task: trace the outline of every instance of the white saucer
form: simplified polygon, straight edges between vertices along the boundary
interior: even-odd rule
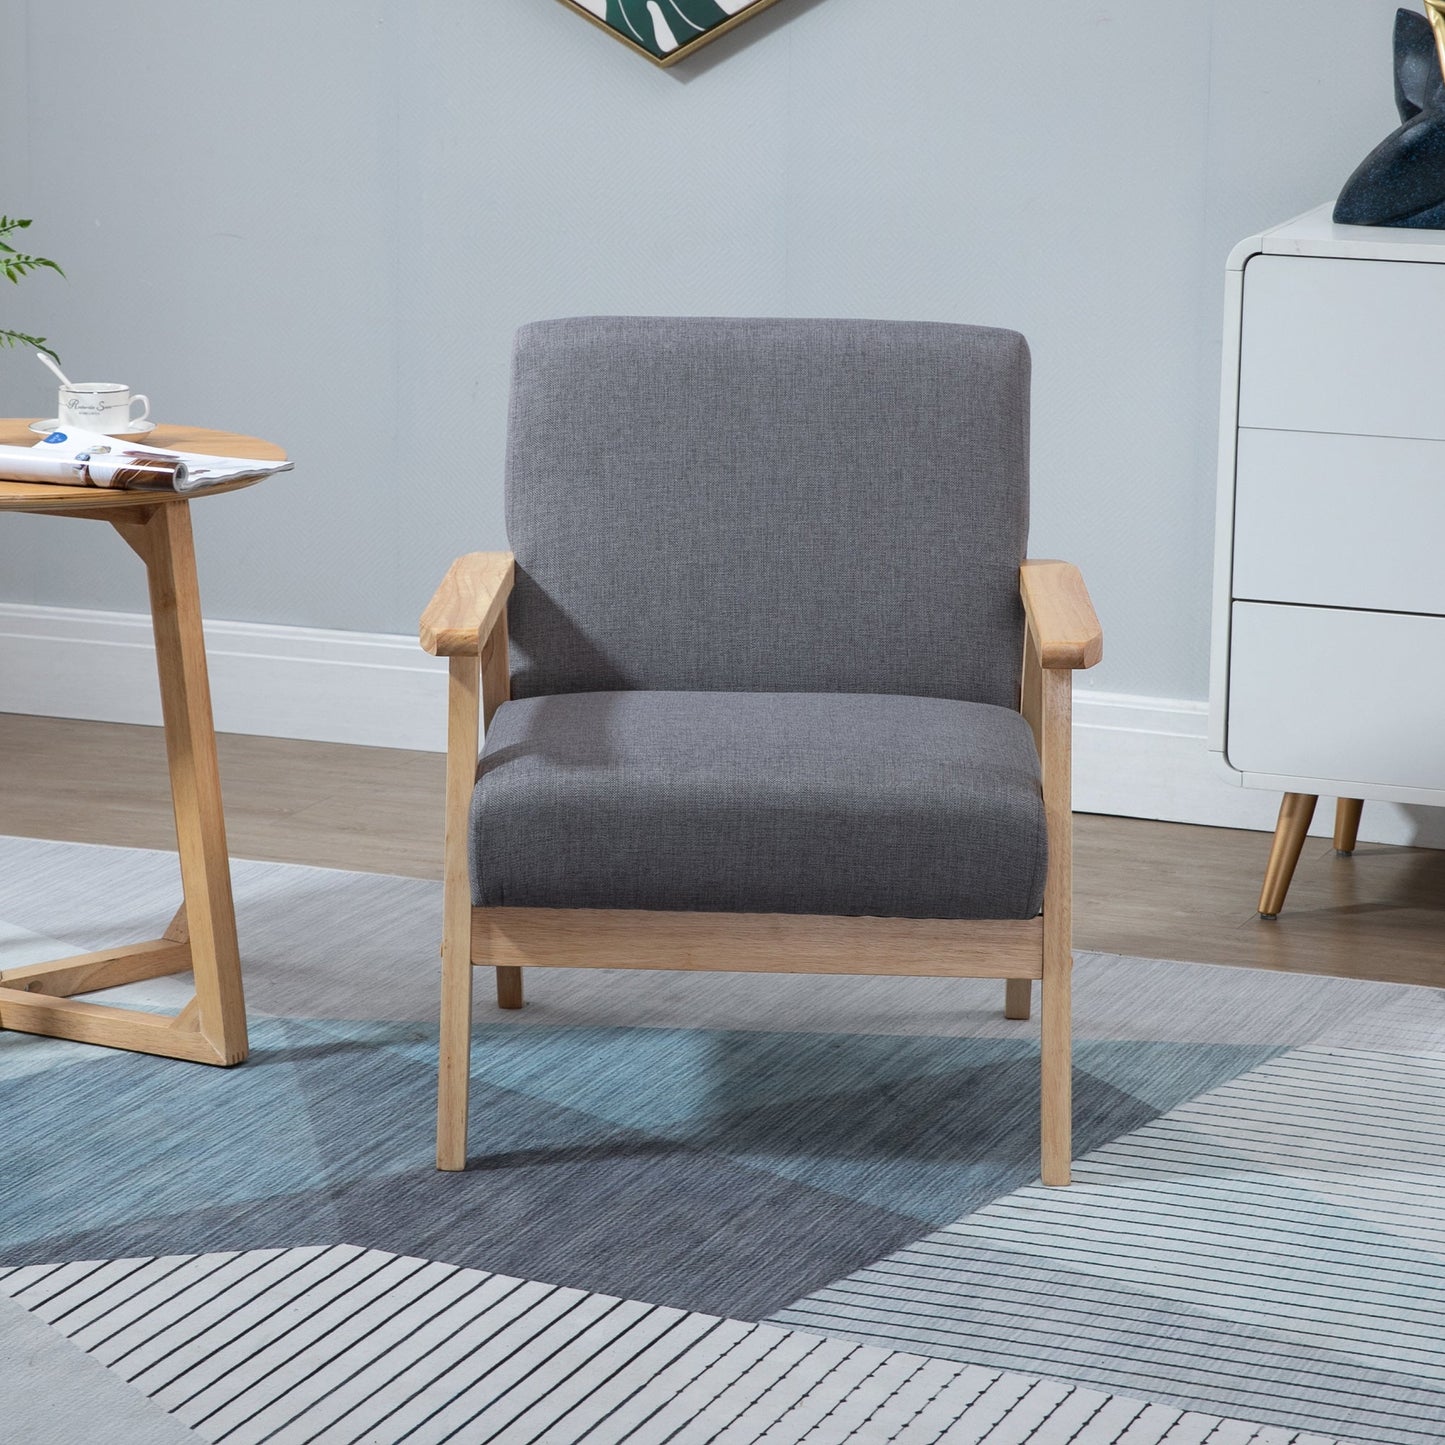
[[[150,420],[141,420],[122,428],[104,434],[117,437],[142,437],[154,430],[157,424]],[[39,420],[29,424],[29,430],[42,436],[63,428],[64,424],[58,419]]]

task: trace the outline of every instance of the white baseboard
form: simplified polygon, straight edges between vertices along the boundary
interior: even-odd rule
[[[422,653],[413,637],[342,632],[264,624],[215,621],[205,624],[216,725],[221,731],[429,751],[444,749],[446,667]],[[1082,691],[1075,698],[1074,799],[1079,811],[1268,831],[1274,827],[1279,795],[1230,785],[1206,751],[1206,705],[1201,702]],[[0,711],[156,725],[161,721],[148,617],[144,615],[0,603]],[[1365,841],[1445,847],[1445,810],[1372,802],[1365,809],[1360,837]],[[1323,798],[1313,832],[1329,834],[1332,810]]]
[[[220,731],[422,750],[444,750],[447,669],[419,649],[416,638],[208,620],[205,627],[215,722]],[[161,718],[149,616],[0,603],[0,710],[72,718],[159,725]]]
[[[1207,703],[1077,690],[1074,709],[1074,803],[1077,811],[1273,832],[1279,808],[1280,794],[1232,784],[1207,750]],[[1445,809],[1372,801],[1364,809],[1359,835],[1360,841],[1445,848]],[[1333,834],[1333,799],[1321,798],[1311,833],[1317,837]]]

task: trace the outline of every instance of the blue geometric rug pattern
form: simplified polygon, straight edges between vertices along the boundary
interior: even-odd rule
[[[0,1059],[0,1110],[27,1123],[8,1149],[0,1209],[5,1264],[345,1241],[736,1317],[760,1317],[1035,1178],[1037,1047],[1024,1040],[902,1039],[704,1030],[477,1027],[474,1049],[472,1168],[458,1177],[434,1171],[435,1035],[424,1025],[254,1018],[251,1061],[235,1071],[177,1067],[173,1061],[93,1049],[44,1071],[7,1078]],[[1256,1063],[1267,1050],[1206,1045],[1132,1046],[1084,1043],[1079,1049],[1079,1138],[1086,1149],[1147,1122],[1174,1102]],[[2,1043],[25,1063],[26,1047],[9,1036]]]
[[[1269,1384],[1275,1410],[1241,1409],[1219,1382],[1189,1367],[1190,1348],[1133,1352],[1138,1335],[1180,1324],[1157,1300],[1237,1239],[1209,1224],[1191,1256],[1161,1244],[1153,1278],[1130,1277],[1090,1235],[1100,1218],[1119,1228],[1091,1161],[1074,1191],[1037,1190],[1037,1026],[1003,1021],[1000,983],[551,972],[530,982],[529,1007],[517,1015],[491,1011],[487,976],[479,974],[469,1172],[445,1176],[432,1169],[439,888],[429,882],[239,862],[234,870],[254,1046],[249,1063],[228,1072],[11,1034],[0,1035],[0,1099],[8,1124],[0,1189],[0,1266],[344,1245],[700,1314],[841,1335],[882,1348],[1131,1393],[1215,1418],[1260,1420],[1328,1435],[1420,1445],[1439,1436],[1395,1432],[1344,1404],[1349,1391],[1433,1390],[1434,1355],[1401,1368],[1331,1336],[1296,1333],[1285,1350],[1263,1348],[1271,1320],[1240,1321],[1234,1341],[1241,1366]],[[1083,1159],[1171,1129],[1202,1098],[1239,1114],[1228,1091],[1313,1047],[1445,1052],[1445,1011],[1426,990],[1084,955],[1076,972],[1076,1153]],[[172,856],[0,838],[0,967],[150,935],[175,905]],[[983,1277],[1015,1270],[1051,1323],[1041,1327],[957,1307]],[[1182,1152],[1166,1169],[1183,1198],[1202,1198],[1239,1172],[1234,1154],[1213,1146]],[[1342,1275],[1375,1269],[1380,1248],[1399,1250],[1402,1198],[1370,1198],[1380,1239],[1334,1261]],[[1290,1296],[1320,1286],[1283,1248],[1249,1258],[1254,1287]],[[1445,1330],[1445,1299],[1423,1283],[1408,1305],[1420,1330]],[[115,992],[134,1006],[168,1007],[184,986],[164,979]],[[1399,1167],[1421,1188],[1418,1159],[1394,1163],[1388,1146],[1356,1180],[1368,1191]],[[1273,1156],[1253,1160],[1264,1195],[1300,1192]],[[1344,1371],[1340,1409],[1323,1411],[1307,1380]],[[1423,1282],[1437,1242],[1419,1237],[1407,1268]],[[1105,1380],[1096,1359],[1111,1354],[1140,1364]],[[1164,1240],[1160,1219],[1143,1213],[1127,1228]],[[1227,1317],[1194,1299],[1187,1322]],[[1426,1407],[1400,1396],[1410,1430]],[[1073,1356],[1058,1343],[1076,1331],[1087,1341]],[[927,1275],[921,1291],[899,1275]]]

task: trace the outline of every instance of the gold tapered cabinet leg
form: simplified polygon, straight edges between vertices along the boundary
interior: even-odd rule
[[[1266,868],[1264,882],[1258,906],[1260,918],[1274,920],[1282,910],[1318,801],[1316,795],[1288,793],[1283,797],[1273,843]]]
[[[498,1007],[502,1009],[521,1009],[524,1005],[523,971],[520,967],[500,966],[495,969]]]
[[[1010,979],[1006,981],[1005,1006],[1005,1018],[1011,1020],[1028,1020],[1031,1014],[1032,998],[1032,981],[1028,979]]]
[[[1352,854],[1356,847],[1364,800],[1357,799],[1339,798],[1337,802],[1334,835],[1334,850],[1338,856],[1347,856]]]

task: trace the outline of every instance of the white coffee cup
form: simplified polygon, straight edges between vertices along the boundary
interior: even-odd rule
[[[58,420],[61,425],[106,434],[125,431],[147,420],[149,415],[149,400],[144,394],[133,394],[126,385],[114,383],[72,383],[60,386],[58,394]],[[134,403],[140,403],[139,414],[131,414]]]

